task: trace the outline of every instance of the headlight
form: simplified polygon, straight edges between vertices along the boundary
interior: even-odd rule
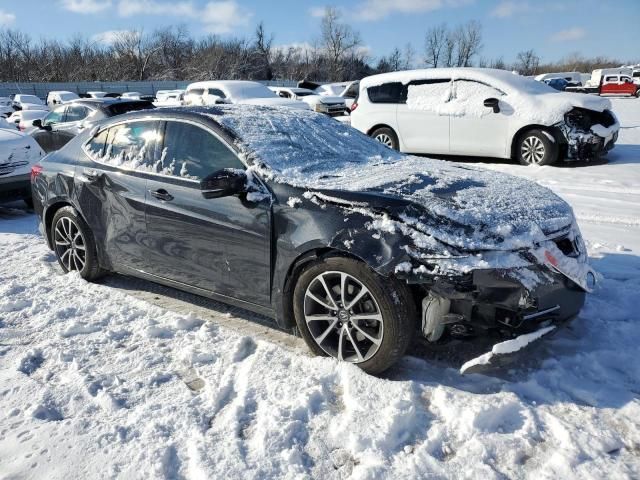
[[[325,113],[329,110],[328,109],[327,105],[320,103],[314,105],[314,111],[317,112]]]

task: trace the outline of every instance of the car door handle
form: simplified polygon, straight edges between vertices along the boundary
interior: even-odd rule
[[[154,191],[150,191],[150,194],[154,197],[160,200],[167,201],[172,201],[174,197],[168,192],[164,189],[159,189]]]
[[[97,171],[98,170],[85,168],[84,170],[83,168],[83,174],[86,179],[90,182],[92,182],[92,183],[97,181],[99,177],[99,172]]]

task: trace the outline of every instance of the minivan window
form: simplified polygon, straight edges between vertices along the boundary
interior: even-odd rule
[[[201,96],[204,92],[204,89],[202,88],[193,88],[195,89],[188,90],[187,93],[188,94]]]
[[[443,105],[451,99],[452,91],[451,79],[446,79],[428,79],[411,81],[403,93],[403,102],[406,102],[409,108],[421,110],[430,110],[437,109],[439,105]]]
[[[403,92],[404,88],[401,82],[394,82],[381,85],[369,87],[367,91],[371,103],[382,103],[393,104],[402,103]]]
[[[165,174],[193,179],[202,179],[219,170],[227,168],[244,169],[244,165],[232,151],[220,140],[208,131],[195,125],[183,122],[169,121],[166,125],[164,137],[164,146],[159,171]]]

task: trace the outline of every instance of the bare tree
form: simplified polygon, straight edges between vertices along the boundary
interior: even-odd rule
[[[454,37],[457,41],[457,51],[456,66],[461,67],[469,67],[473,58],[480,52],[482,45],[481,25],[476,21],[469,21],[468,23],[457,28],[454,34]]]
[[[444,23],[438,26],[430,28],[427,32],[425,46],[425,62],[428,66],[436,68],[441,65],[442,57],[444,51],[448,33],[447,25]]]
[[[533,49],[529,49],[518,53],[516,59],[515,69],[522,75],[533,75],[537,73],[538,67],[540,62],[540,58]]]
[[[352,29],[350,25],[341,21],[341,16],[338,10],[332,7],[327,7],[321,22],[321,41],[324,52],[328,58],[329,76],[331,80],[343,80],[343,66],[341,61],[347,57],[355,54],[357,50],[361,45],[361,41],[359,33]]]
[[[271,52],[273,40],[273,36],[268,36],[265,31],[263,22],[260,22],[256,28],[254,46],[257,58],[259,68],[255,76],[260,79],[271,80],[273,79],[273,72],[271,66]]]

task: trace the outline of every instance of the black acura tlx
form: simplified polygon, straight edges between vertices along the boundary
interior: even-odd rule
[[[42,232],[65,272],[75,270],[89,281],[111,271],[136,276],[269,315],[283,328],[297,329],[313,352],[354,363],[369,373],[383,372],[402,356],[411,340],[419,337],[426,342],[473,341],[478,338],[508,339],[567,321],[578,314],[595,279],[571,208],[549,190],[520,178],[441,161],[403,155],[326,116],[307,111],[244,105],[222,105],[213,107],[173,108],[131,113],[109,119],[76,137],[62,149],[47,156],[32,170],[33,199]]]

